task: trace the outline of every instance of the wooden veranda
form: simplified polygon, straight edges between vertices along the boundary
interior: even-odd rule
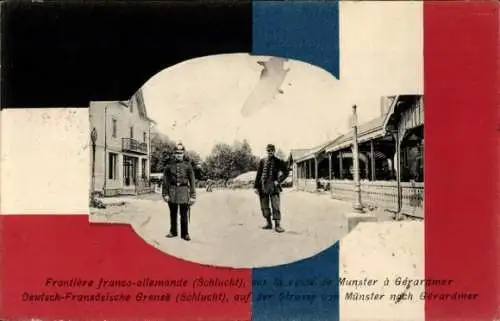
[[[382,115],[358,127],[358,141],[362,200],[365,205],[373,205],[411,216],[424,217],[423,206],[423,139],[423,97],[419,95],[403,95],[398,96],[387,97],[389,106]],[[320,190],[329,190],[333,198],[349,201],[354,201],[356,196],[353,181],[353,138],[352,133],[348,133],[333,140],[320,145],[305,152],[301,157],[294,160],[293,165],[296,175],[294,185],[297,189],[313,192]]]

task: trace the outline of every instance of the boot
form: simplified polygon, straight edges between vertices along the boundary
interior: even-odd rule
[[[271,219],[268,217],[266,218],[267,224],[262,228],[266,230],[271,230],[273,228]]]
[[[281,221],[277,220],[275,222],[275,231],[279,233],[283,233],[285,230],[280,226],[280,222]]]

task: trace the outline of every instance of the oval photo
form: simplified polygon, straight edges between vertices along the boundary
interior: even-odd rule
[[[95,159],[107,159],[107,164],[95,160],[92,178],[94,201],[90,222],[129,223],[144,241],[167,254],[196,263],[235,268],[251,268],[281,265],[310,257],[333,245],[347,233],[344,215],[352,210],[352,202],[332,199],[324,180],[336,175],[331,160],[321,151],[349,131],[353,99],[342,88],[341,82],[325,70],[304,62],[276,57],[252,56],[248,54],[227,54],[192,59],[168,68],[153,76],[128,102],[92,102],[90,110],[93,128],[106,127],[106,133],[97,137],[95,144]],[[369,105],[371,115],[380,113],[380,103]],[[114,196],[115,203],[106,206],[107,198],[98,196]],[[347,160],[344,166],[348,173],[349,165]],[[101,204],[107,209],[98,209]]]

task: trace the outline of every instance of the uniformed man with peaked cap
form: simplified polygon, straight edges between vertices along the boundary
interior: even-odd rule
[[[289,175],[289,169],[287,163],[275,156],[276,147],[272,144],[268,144],[266,147],[267,157],[262,159],[259,164],[254,185],[255,192],[259,197],[262,213],[267,223],[263,228],[268,230],[273,229],[272,220],[275,222],[275,231],[279,233],[284,232],[281,222],[282,217],[280,209],[280,193],[282,190],[281,185]]]
[[[162,196],[168,204],[170,212],[170,232],[167,236],[168,238],[177,237],[178,233],[177,218],[179,210],[180,212],[180,218],[181,238],[187,241],[191,240],[188,231],[190,205],[194,205],[196,197],[195,178],[193,167],[190,162],[184,158],[185,148],[182,143],[178,143],[174,151],[174,159],[165,165],[163,176]]]

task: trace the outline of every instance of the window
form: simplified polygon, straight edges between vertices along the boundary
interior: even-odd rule
[[[133,139],[134,137],[134,130],[132,125],[130,128],[130,138]]]
[[[117,121],[116,119],[112,119],[112,137],[115,138],[117,137]]]
[[[147,137],[146,132],[143,132],[143,142],[146,143]]]
[[[117,179],[117,161],[118,155],[114,153],[109,153],[108,165],[108,178],[111,179]]]

